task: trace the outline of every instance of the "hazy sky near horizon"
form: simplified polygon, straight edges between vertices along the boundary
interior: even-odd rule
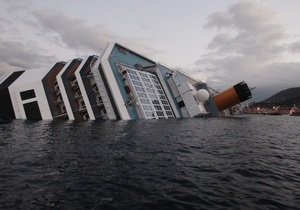
[[[218,90],[224,90],[239,82],[244,81],[251,87],[257,87],[253,91],[253,101],[260,101],[283,89],[300,86],[300,16],[299,12],[300,4],[299,0],[195,0],[163,0],[159,1],[141,0],[65,0],[24,0],[20,1],[10,0],[0,0],[0,76],[8,71],[41,67],[50,67],[59,61],[66,61],[78,57],[82,58],[94,54],[99,54],[107,42],[118,42],[155,61],[159,61],[171,67],[180,69],[199,79],[207,81],[208,85]]]

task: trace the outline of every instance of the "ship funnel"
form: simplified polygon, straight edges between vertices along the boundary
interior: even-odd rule
[[[250,90],[248,86],[245,82],[241,82],[222,92],[215,95],[214,96],[213,98],[216,105],[219,111],[222,111],[227,109],[233,106],[249,99],[252,98],[252,95]]]

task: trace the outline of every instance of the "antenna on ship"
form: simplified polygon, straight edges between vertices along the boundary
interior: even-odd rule
[[[101,60],[102,59],[105,52],[109,45],[109,43],[107,43],[105,47],[101,49],[101,53],[100,51],[99,56],[94,56],[94,57],[91,63],[90,64],[90,69],[93,69],[96,64],[97,69],[99,65]]]

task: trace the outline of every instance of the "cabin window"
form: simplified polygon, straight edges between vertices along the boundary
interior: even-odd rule
[[[35,92],[32,88],[31,90],[27,90],[27,91],[20,92],[21,98],[23,100],[32,99],[30,98],[35,98],[36,97]]]

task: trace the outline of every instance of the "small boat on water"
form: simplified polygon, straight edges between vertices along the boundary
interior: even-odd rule
[[[300,116],[300,111],[296,112],[297,111],[290,111],[290,116]]]
[[[300,110],[295,104],[290,111],[290,116],[300,116]]]
[[[295,112],[297,113],[292,113],[291,116],[300,116],[300,112]]]

